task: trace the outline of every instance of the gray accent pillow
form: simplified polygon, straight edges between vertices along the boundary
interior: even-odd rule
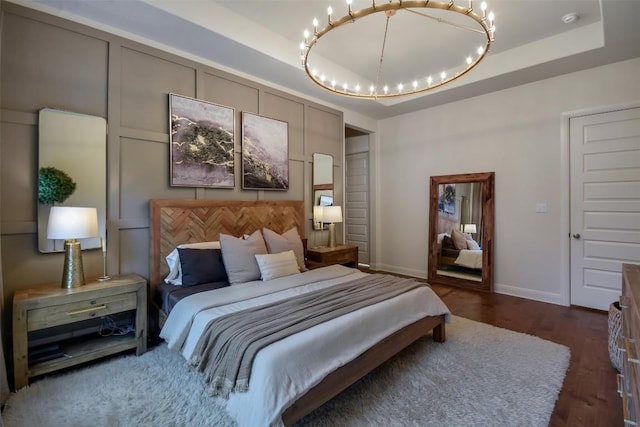
[[[304,256],[304,251],[302,241],[296,228],[292,228],[281,235],[267,228],[262,229],[263,234],[269,254],[276,254],[291,250],[294,252],[298,267],[301,272],[306,271]]]
[[[261,275],[259,267],[255,257],[256,254],[267,254],[267,250],[261,231],[257,230],[245,239],[244,239],[220,233],[220,242],[222,250],[222,256],[229,281],[231,285],[243,283],[260,279]]]

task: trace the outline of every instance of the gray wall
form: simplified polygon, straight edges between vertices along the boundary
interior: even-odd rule
[[[37,202],[37,119],[40,108],[48,107],[104,117],[108,123],[108,222],[108,274],[136,272],[148,278],[148,200],[152,198],[217,199],[276,199],[305,200],[308,216],[307,235],[311,240],[311,154],[315,151],[332,154],[336,162],[335,176],[338,200],[342,199],[343,178],[342,166],[344,129],[342,113],[251,81],[132,41],[13,4],[2,2],[1,75],[0,171],[1,201],[0,205],[2,264],[5,300],[9,306],[14,290],[61,280],[63,256],[59,254],[40,254],[37,250],[36,206]],[[169,122],[168,93],[174,93],[233,107],[236,115],[236,185],[234,189],[216,189],[169,187]],[[253,191],[241,189],[240,127],[242,110],[289,122],[289,151],[290,189],[286,191]],[[101,251],[84,251],[85,276],[94,277],[102,274]],[[3,310],[6,321],[10,310]]]

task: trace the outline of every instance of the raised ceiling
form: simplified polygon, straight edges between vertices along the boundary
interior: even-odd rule
[[[377,119],[393,116],[558,75],[640,56],[640,27],[637,22],[640,12],[640,0],[487,0],[496,15],[496,40],[486,58],[477,68],[452,84],[420,96],[382,101],[358,100],[335,95],[322,90],[309,80],[300,66],[299,47],[303,29],[310,28],[314,16],[326,24],[326,8],[331,4],[337,17],[346,13],[346,2],[342,0],[320,1],[300,0],[9,0],[16,3],[86,24],[211,64],[338,108],[346,109]],[[420,40],[420,44],[389,62],[400,63],[409,71],[416,61],[424,69],[426,55],[435,64],[451,62],[448,53],[453,52],[457,56],[466,55],[465,48],[453,45],[444,40],[442,27],[426,21],[424,28],[398,24],[389,28],[394,37]],[[340,49],[330,43],[344,43],[334,37],[318,52],[353,75],[363,75],[370,68],[361,52],[378,50],[378,42],[364,42],[352,49]],[[573,24],[564,24],[562,17],[569,13],[576,13],[578,18]],[[370,5],[370,0],[353,0],[353,9]],[[461,5],[469,0],[455,0]]]

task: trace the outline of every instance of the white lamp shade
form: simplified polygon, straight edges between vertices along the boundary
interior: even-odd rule
[[[50,211],[47,229],[47,239],[78,239],[94,237],[98,237],[98,221],[96,208],[78,207],[71,207],[53,206]]]
[[[342,211],[340,206],[325,206],[323,209],[323,217],[322,222],[329,223],[340,223],[343,221],[342,216]]]
[[[466,233],[475,233],[477,232],[476,228],[476,224],[465,224],[464,227],[463,232]]]
[[[313,208],[313,221],[317,223],[317,222],[321,222],[323,221],[323,217],[324,207],[319,205],[314,205]]]

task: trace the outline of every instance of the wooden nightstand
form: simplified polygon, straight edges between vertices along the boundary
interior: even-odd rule
[[[70,289],[61,288],[59,283],[46,285],[29,289],[16,291],[13,300],[13,339],[14,385],[17,390],[27,385],[30,378],[131,349],[136,349],[136,354],[141,356],[147,349],[147,283],[145,279],[134,274],[111,277],[109,281],[88,283],[84,286]],[[102,336],[96,332],[95,320],[91,327],[87,327],[92,320],[124,312],[135,312],[135,331],[124,335]],[[48,343],[48,347],[58,347],[63,354],[49,360],[29,361],[29,351],[34,337],[50,334],[54,336],[54,340]],[[31,348],[33,355],[35,350]]]
[[[356,268],[358,267],[358,246],[339,245],[333,248],[327,247],[317,247],[308,249],[307,254],[308,267],[312,268],[336,264],[340,264]]]

